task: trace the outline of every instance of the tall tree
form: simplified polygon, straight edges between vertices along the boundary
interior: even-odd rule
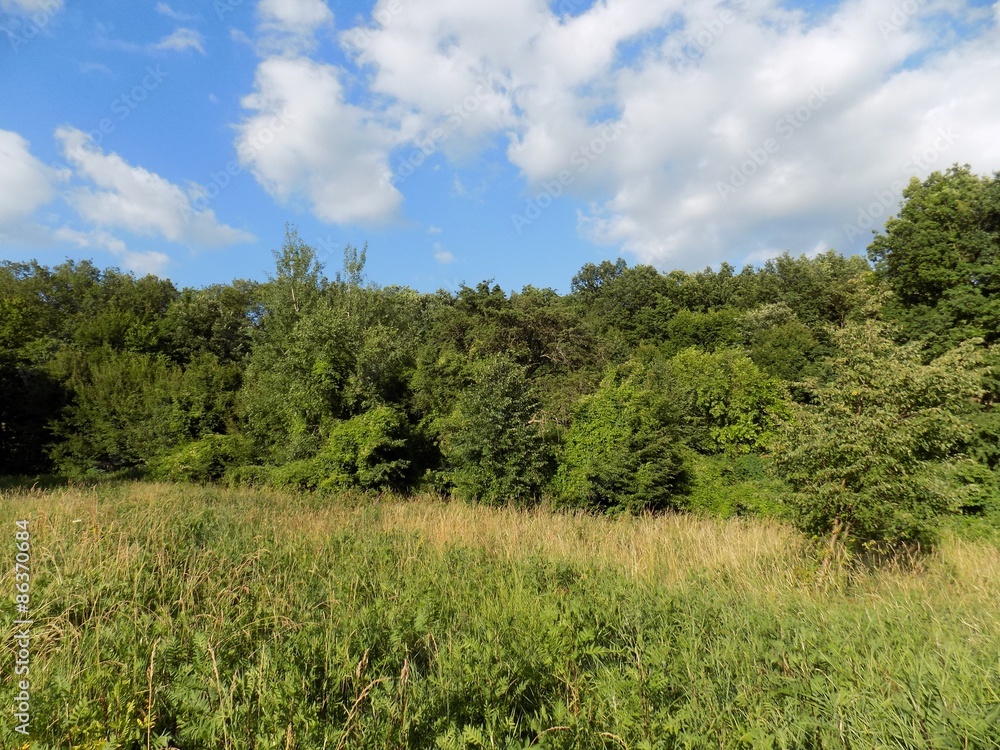
[[[960,510],[962,494],[971,491],[947,479],[961,466],[962,453],[973,434],[973,424],[963,416],[969,400],[977,395],[982,387],[979,352],[971,341],[928,364],[923,364],[918,342],[901,346],[892,341],[892,331],[881,323],[870,321],[863,324],[851,324],[832,333],[838,352],[830,364],[834,376],[828,382],[811,382],[812,404],[794,407],[793,416],[774,447],[779,468],[796,491],[792,501],[793,518],[804,531],[820,535],[840,530],[859,543],[933,543],[939,516]]]
[[[880,277],[895,294],[896,299],[886,312],[900,321],[906,337],[925,339],[932,352],[938,354],[962,340],[979,336],[989,343],[1000,339],[1000,172],[991,179],[973,175],[969,167],[956,165],[944,172],[934,172],[922,182],[914,178],[905,190],[899,214],[886,222],[884,233],[875,237],[868,250]]]

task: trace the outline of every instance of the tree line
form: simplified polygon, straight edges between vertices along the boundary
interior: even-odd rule
[[[1000,422],[993,404],[1000,389],[995,368],[1000,334],[1000,174],[983,178],[958,165],[909,184],[899,211],[869,245],[868,260],[831,251],[813,257],[782,255],[756,267],[664,272],[620,260],[582,266],[567,295],[530,286],[510,294],[491,282],[428,294],[370,283],[364,275],[366,249],[345,248],[342,268],[330,278],[314,251],[289,227],[268,281],[178,289],[169,281],[71,261],[50,268],[36,263],[0,263],[0,474],[55,472],[77,481],[119,476],[338,491],[432,491],[490,504],[549,504],[618,513],[670,509],[783,515],[811,534],[842,533],[859,543],[932,543],[940,520],[949,514],[1000,515]]]

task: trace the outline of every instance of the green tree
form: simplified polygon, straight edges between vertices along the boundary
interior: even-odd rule
[[[886,222],[884,232],[876,237],[867,249],[880,278],[895,293],[895,300],[886,311],[903,326],[903,334],[912,339],[925,339],[933,353],[939,354],[960,341],[980,336],[990,343],[1000,338],[1000,172],[991,179],[973,175],[969,167],[956,165],[944,172],[934,172],[922,182],[914,178],[904,192],[900,213]]]
[[[787,391],[778,379],[763,372],[741,350],[729,349],[708,353],[688,348],[665,363],[665,390],[679,414],[682,433],[691,446],[705,453],[725,452],[731,454],[759,452],[767,445],[780,422],[788,414],[789,404]]]
[[[641,385],[642,374],[634,364],[612,369],[596,392],[581,399],[567,434],[554,484],[557,493],[563,502],[573,506],[609,511],[622,511],[634,513],[671,507],[677,495],[686,491],[690,480],[684,447],[674,427],[678,419],[660,393]]]
[[[833,375],[829,382],[811,382],[811,404],[795,406],[792,417],[776,442],[774,453],[780,470],[796,492],[790,500],[794,521],[806,532],[819,535],[840,531],[857,542],[930,544],[934,540],[937,521],[942,514],[959,509],[963,494],[971,490],[948,480],[962,465],[962,451],[973,431],[970,422],[960,416],[981,388],[980,354],[971,343],[955,349],[929,364],[922,363],[919,344],[897,345],[892,340],[892,331],[882,324],[870,321],[863,324],[851,324],[832,333],[839,352],[830,363]]]
[[[224,362],[240,362],[249,356],[255,321],[260,315],[259,285],[252,282],[236,281],[229,285],[215,285],[200,289],[184,289],[171,303],[164,317],[163,326],[170,356],[177,362],[186,363],[199,353],[209,352]]]
[[[84,475],[142,468],[156,457],[186,442],[228,429],[235,394],[237,375],[233,369],[220,364],[212,354],[201,355],[184,368],[170,362],[165,356],[116,351],[106,347],[83,353],[65,352],[60,367],[67,373],[66,382],[74,398],[54,427],[55,434],[63,440],[51,450],[59,469],[70,475]]]
[[[458,397],[453,412],[442,425],[441,448],[457,493],[464,498],[496,505],[510,502],[523,503],[537,499],[545,479],[546,466],[545,449],[534,420],[535,405],[531,399],[525,372],[518,364],[505,357],[497,356],[474,361],[469,369],[470,382]]]

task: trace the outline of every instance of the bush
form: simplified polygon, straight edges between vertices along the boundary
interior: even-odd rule
[[[387,406],[377,406],[351,419],[335,422],[329,430],[328,436],[315,456],[287,463],[269,470],[269,483],[279,487],[290,487],[308,490],[335,490],[358,489],[364,490],[403,489],[407,483],[410,463],[405,457],[407,444],[407,425],[404,417],[399,411]]]
[[[841,353],[830,362],[833,375],[831,382],[810,384],[812,404],[797,407],[774,449],[779,467],[795,491],[790,500],[792,518],[801,529],[811,534],[827,534],[841,530],[854,542],[868,545],[933,544],[940,515],[958,511],[975,487],[971,481],[961,481],[961,452],[973,432],[971,423],[959,416],[980,387],[979,354],[971,341],[927,365],[922,363],[919,344],[895,345],[890,338],[891,331],[880,323],[853,324],[831,333]]]
[[[677,494],[686,491],[689,480],[687,450],[676,436],[652,392],[635,385],[628,377],[627,368],[607,376],[597,393],[583,399],[577,409],[568,434],[555,481],[555,489],[561,501],[572,506],[634,513],[671,507]]]
[[[534,406],[529,396],[527,378],[519,365],[504,357],[495,357],[474,362],[471,367],[471,382],[459,396],[453,413],[443,424],[442,450],[450,470],[450,477],[458,495],[466,499],[494,504],[509,502],[528,502],[536,500],[545,479],[546,459],[544,445],[533,420]]]
[[[365,490],[388,489],[402,489],[407,484],[410,461],[405,457],[408,439],[408,428],[404,415],[397,410],[387,406],[377,406],[355,417],[335,424],[323,446],[313,462],[323,476],[318,486],[322,489],[346,489],[355,488]]]
[[[66,372],[66,381],[74,398],[52,430],[62,440],[51,453],[59,469],[69,476],[96,476],[120,471],[141,470],[154,460],[206,435],[224,431],[232,408],[236,376],[232,368],[223,365],[211,354],[198,355],[184,368],[170,362],[165,356],[112,351],[106,348],[79,355],[64,353],[56,368]]]
[[[209,434],[198,440],[183,444],[151,461],[148,468],[149,477],[156,480],[204,482],[216,481],[222,478],[230,467],[243,463],[247,458],[250,451],[249,441],[241,436]]]
[[[687,510],[724,518],[735,516],[782,516],[786,511],[783,500],[789,488],[783,481],[771,474],[760,456],[749,454],[737,456],[697,456],[692,465],[692,478],[690,494],[683,498],[682,507]]]

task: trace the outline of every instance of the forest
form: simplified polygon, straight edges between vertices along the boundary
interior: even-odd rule
[[[490,282],[429,294],[369,282],[365,275],[366,248],[346,247],[341,268],[331,273],[291,226],[267,281],[178,289],[169,281],[71,261],[54,266],[6,261],[0,269],[0,475],[57,475],[75,483],[128,478],[329,492],[435,493],[491,506],[543,506],[609,514],[684,511],[721,517],[766,516],[789,521],[810,536],[843,538],[856,549],[932,548],[943,526],[959,518],[994,525],[1000,516],[1000,411],[993,408],[1000,386],[1000,174],[983,178],[958,165],[909,184],[898,212],[870,242],[867,259],[830,251],[810,257],[782,254],[757,267],[664,272],[620,260],[583,265],[566,294],[530,286],[511,293]]]
[[[365,276],[366,250],[349,246],[333,276],[290,226],[269,279],[192,289],[83,262],[0,264],[0,524],[14,541],[0,577],[1,665],[20,676],[0,683],[0,746],[28,750],[261,750],[374,748],[624,750],[995,749],[1000,747],[1000,411],[1000,174],[983,178],[957,166],[908,185],[898,213],[870,243],[867,257],[781,255],[758,267],[663,272],[621,260],[583,265],[566,294],[530,287],[510,293],[489,282],[431,294],[373,284]]]

